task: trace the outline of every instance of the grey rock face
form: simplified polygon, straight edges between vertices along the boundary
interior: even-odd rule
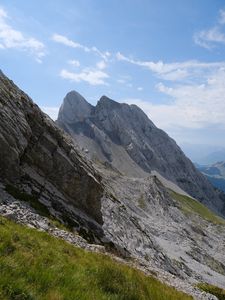
[[[120,104],[104,96],[99,101],[95,107],[92,107],[82,99],[82,107],[88,107],[85,111],[82,119],[81,117],[80,102],[75,93],[71,92],[66,96],[59,112],[57,123],[70,134],[83,149],[87,149],[86,156],[93,160],[106,161],[125,175],[137,177],[145,177],[153,171],[156,171],[164,177],[175,183],[193,197],[199,200],[218,213],[225,215],[225,200],[223,195],[217,192],[204,176],[198,171],[173,140],[163,131],[157,128],[148,118],[142,110],[135,105]],[[73,111],[73,122],[71,122],[72,118],[67,119],[66,115]],[[70,101],[67,101],[68,96]]]
[[[87,117],[90,115],[92,107],[80,94],[75,91],[71,91],[71,92],[67,94],[60,109],[60,113],[59,120],[63,120],[65,119],[69,122],[67,123],[81,122]],[[73,100],[76,99],[75,101]]]
[[[0,77],[0,179],[7,183],[14,184],[18,184],[19,188],[28,189],[31,194],[35,194],[44,203],[49,205],[56,211],[60,212],[62,218],[75,218],[82,223],[76,226],[85,225],[101,231],[102,218],[101,209],[101,199],[103,195],[103,188],[100,182],[101,178],[75,147],[71,139],[60,130],[48,116],[41,112],[37,105],[34,104],[31,99],[2,74]],[[83,102],[80,96],[79,101]]]
[[[104,253],[106,255],[110,255],[114,259],[121,263],[126,264],[132,267],[139,269],[147,275],[157,274],[158,279],[168,284],[173,286],[177,289],[185,292],[191,295],[196,299],[201,300],[218,299],[211,295],[200,291],[189,283],[175,276],[168,272],[161,269],[154,265],[150,265],[150,262],[143,259],[129,260],[121,257],[115,256],[115,253],[109,252],[107,250],[104,246],[94,244],[90,244],[83,238],[76,233],[69,232],[59,228],[52,223],[48,218],[41,216],[32,208],[28,204],[23,201],[17,200],[15,199],[4,190],[4,185],[0,184],[0,215],[4,216],[10,219],[19,223],[41,231],[46,231],[51,235],[58,238],[62,239],[78,247],[84,248],[88,251]],[[160,252],[158,256],[165,259],[165,256]],[[175,271],[172,267],[171,271]],[[135,220],[133,217],[133,223]],[[169,266],[167,264],[167,269]]]
[[[151,131],[158,130],[136,106],[123,105],[121,114],[121,105],[104,97],[95,109],[79,98],[81,107],[77,115],[70,118],[76,122],[64,124],[65,128],[84,146],[84,152],[87,156],[96,154],[96,160],[88,161],[71,138],[60,129],[32,102],[30,98],[2,74],[0,80],[0,213],[13,219],[40,229],[49,231],[47,220],[32,211],[26,209],[27,205],[20,199],[22,190],[26,197],[32,195],[32,201],[37,201],[43,204],[53,217],[65,223],[69,221],[85,239],[95,244],[112,244],[114,251],[132,256],[149,271],[153,270],[160,279],[169,283],[177,288],[196,296],[195,299],[211,299],[206,295],[202,296],[192,285],[199,281],[205,281],[223,287],[225,283],[225,231],[223,223],[213,224],[203,219],[196,213],[186,216],[165,187],[168,183],[163,186],[157,177],[144,171],[128,153],[124,145],[138,147],[142,128],[136,128],[141,124]],[[63,237],[73,243],[90,248],[89,243],[64,232],[55,229],[53,235]],[[124,173],[132,174],[137,177],[126,176],[117,170],[122,167]],[[136,116],[129,126],[123,127],[132,116]],[[105,158],[105,164],[99,162],[97,154]],[[16,188],[10,195],[10,189],[4,189],[7,185]],[[136,157],[141,157],[142,145],[141,147]],[[72,104],[76,113],[76,103]],[[85,113],[85,117],[81,117],[81,111]]]
[[[86,240],[77,234],[61,229],[54,225],[55,224],[45,217],[40,215],[26,203],[24,201],[16,200],[4,190],[4,186],[0,183],[0,215],[8,218],[21,224],[26,225],[32,228],[35,228],[41,231],[45,231],[54,236],[63,239],[68,242],[82,248],[89,250],[94,250],[94,245],[88,244]],[[99,245],[98,248],[100,252],[104,252],[104,247]]]

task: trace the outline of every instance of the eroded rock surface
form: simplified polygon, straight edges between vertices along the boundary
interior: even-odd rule
[[[178,204],[171,196],[168,190],[157,177],[145,171],[129,153],[124,147],[120,140],[134,143],[135,139],[141,138],[141,131],[137,133],[130,132],[136,123],[126,129],[125,134],[122,127],[127,122],[124,116],[129,110],[130,116],[137,115],[138,123],[146,127],[150,139],[152,131],[159,131],[137,107],[123,105],[123,114],[119,113],[121,105],[103,98],[97,106],[94,114],[93,106],[88,105],[83,98],[79,98],[80,112],[74,116],[75,105],[69,116],[71,124],[64,127],[75,137],[83,137],[84,151],[80,151],[82,144],[78,138],[79,146],[33,103],[31,99],[2,74],[0,74],[0,183],[0,213],[21,223],[51,232],[56,236],[64,238],[77,245],[88,248],[92,242],[93,249],[103,249],[109,247],[118,255],[132,258],[137,262],[136,267],[143,267],[146,273],[156,272],[158,277],[179,289],[194,295],[196,299],[215,299],[193,287],[197,282],[204,281],[224,287],[225,283],[225,227],[223,223],[215,224],[204,219],[194,212],[187,216]],[[43,204],[51,216],[66,225],[70,225],[81,237],[51,227],[43,216],[27,207],[34,202]],[[86,146],[87,137],[95,152],[92,141],[98,145],[98,154],[109,157],[106,164],[96,159],[92,161],[83,153],[91,154],[92,148]],[[109,134],[114,123],[119,124],[113,136]],[[100,127],[93,114],[99,115],[98,109],[101,113]],[[120,150],[116,166],[114,163],[114,154]],[[123,171],[118,169],[118,165],[124,162]],[[169,141],[168,148],[176,142]],[[162,160],[165,148],[160,154]],[[124,175],[126,167],[129,176]],[[143,154],[140,148],[138,156]],[[70,132],[74,127],[77,132]],[[131,175],[130,171],[139,173]],[[162,132],[163,140],[166,135]],[[81,127],[76,127],[78,122]],[[205,195],[205,190],[200,191]],[[111,110],[112,116],[108,116]],[[177,181],[171,178],[174,183]]]
[[[123,103],[118,103],[103,95],[95,107],[91,106],[81,95],[74,91],[67,94],[60,109],[57,122],[59,125],[71,135],[84,151],[89,158],[95,160],[105,161],[127,176],[136,177],[145,177],[153,171],[156,171],[167,179],[175,183],[185,191],[218,213],[225,215],[225,196],[214,189],[204,176],[197,170],[189,159],[184,154],[173,139],[172,139],[163,131],[157,128],[141,109],[135,105],[130,105]]]
[[[25,190],[29,193],[37,196],[39,200],[48,206],[58,214],[61,218],[76,219],[78,227],[83,225],[92,229],[100,235],[102,222],[101,205],[101,201],[104,191],[103,186],[100,184],[101,178],[87,162],[76,148],[70,137],[66,135],[55,125],[53,121],[38,108],[27,95],[20,90],[7,78],[0,73],[0,178],[5,182],[9,184],[15,184],[20,188]]]

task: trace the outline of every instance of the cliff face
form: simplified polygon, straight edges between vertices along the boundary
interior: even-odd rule
[[[90,106],[78,93],[70,93],[61,109],[58,122],[77,140],[72,139],[35,105],[30,98],[1,73],[0,78],[0,213],[28,225],[36,224],[45,230],[51,230],[48,219],[39,218],[38,211],[34,212],[24,200],[24,194],[32,196],[32,201],[41,202],[54,218],[71,225],[90,242],[113,247],[114,251],[130,256],[163,279],[167,278],[168,282],[186,291],[195,293],[195,289],[189,285],[201,280],[224,287],[225,283],[225,221],[216,216],[198,202],[190,198],[170,192],[179,189],[174,183],[178,182],[177,176],[185,175],[185,167],[179,171],[182,165],[177,158],[186,159],[173,140],[155,126],[139,108],[117,103],[105,97],[101,99],[96,107]],[[164,172],[164,176],[168,178],[174,167],[176,169],[170,182],[161,178],[156,171]],[[69,240],[80,240],[71,233]],[[155,170],[154,176],[148,172]],[[80,99],[74,103],[74,97]],[[190,161],[184,161],[188,164],[192,167]],[[65,118],[69,121],[62,123]],[[100,162],[104,157],[105,163]],[[194,179],[190,176],[192,184]],[[94,160],[90,161],[94,154]]]
[[[173,140],[163,131],[157,128],[148,118],[142,110],[135,105],[120,104],[104,96],[99,101],[95,107],[91,106],[85,99],[76,92],[70,92],[65,98],[59,112],[57,123],[71,135],[85,152],[88,157],[94,160],[106,161],[122,173],[132,177],[146,177],[150,173],[155,171],[176,184],[185,191],[218,213],[225,215],[224,205],[225,203],[223,195],[215,191],[213,187],[202,174],[198,171]],[[80,100],[82,97],[82,104]]]
[[[58,214],[64,215],[68,214],[67,218],[75,216],[83,223],[88,222],[97,227],[102,224],[101,203],[101,199],[103,195],[103,186],[100,184],[101,178],[90,165],[86,161],[76,148],[70,137],[65,135],[54,123],[48,116],[41,112],[37,105],[33,103],[31,99],[2,74],[0,74],[0,177],[5,183],[12,184],[16,183],[19,187],[37,195],[43,203],[45,203]]]

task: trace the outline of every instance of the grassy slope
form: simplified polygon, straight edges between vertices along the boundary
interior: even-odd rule
[[[212,285],[210,285],[206,283],[201,283],[197,285],[198,287],[199,288],[204,291],[210,293],[214,295],[220,300],[225,300],[225,290]]]
[[[197,214],[204,219],[217,225],[225,225],[225,220],[214,213],[205,206],[199,202],[187,196],[176,193],[172,191],[170,191],[172,198],[177,201],[180,205],[184,213],[189,215],[194,213]]]
[[[0,299],[22,300],[41,299],[56,300],[67,299],[76,300],[91,299],[96,300],[107,299],[112,300],[116,299],[131,300],[143,299],[154,300],[184,300],[193,299],[191,297],[179,292],[174,289],[163,284],[151,277],[147,277],[141,272],[118,263],[106,256],[88,252],[77,248],[61,240],[51,237],[46,233],[37,231],[17,224],[0,216]]]

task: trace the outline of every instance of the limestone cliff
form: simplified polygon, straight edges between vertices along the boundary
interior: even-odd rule
[[[70,223],[76,233],[62,233],[69,241],[90,247],[89,242],[112,248],[115,254],[130,256],[150,272],[154,272],[161,279],[182,290],[198,296],[194,299],[214,299],[204,297],[192,286],[201,280],[223,287],[225,283],[225,221],[212,213],[197,201],[186,196],[172,192],[170,189],[176,190],[176,183],[180,175],[185,176],[186,165],[179,171],[183,164],[177,158],[187,164],[187,176],[193,185],[194,178],[189,173],[192,167],[172,140],[155,126],[139,108],[117,103],[104,96],[95,108],[87,103],[78,93],[71,93],[61,109],[60,116],[69,120],[62,126],[77,139],[73,140],[33,103],[29,97],[1,73],[0,78],[0,214],[9,217],[23,224],[33,225],[43,230],[52,230],[47,218],[39,217],[37,208],[28,208],[29,204],[25,201],[29,195],[32,201],[40,202],[49,212],[51,216],[63,223]],[[164,176],[168,178],[173,168],[178,167],[171,178],[174,183],[164,181],[162,177],[148,173],[154,169],[159,171],[163,162],[171,165],[164,164]],[[86,243],[76,235],[81,234],[89,243]],[[207,196],[207,185],[205,190],[201,190],[202,195]],[[58,236],[59,231],[55,228],[53,234]],[[105,163],[101,163],[101,157],[105,157]],[[74,104],[74,96],[79,100]],[[199,176],[194,168],[194,176]],[[94,152],[96,157],[91,161]]]
[[[122,173],[131,177],[147,177],[151,172],[156,171],[167,179],[173,182],[193,197],[194,197],[218,213],[225,215],[225,198],[223,194],[216,191],[206,178],[199,172],[188,158],[184,154],[173,139],[168,136],[165,132],[157,128],[139,107],[122,103],[118,103],[104,96],[100,99],[95,107],[91,106],[81,95],[74,91],[67,94],[60,109],[58,117],[57,123],[71,135],[84,151],[89,159],[96,160],[105,161],[110,164]]]

